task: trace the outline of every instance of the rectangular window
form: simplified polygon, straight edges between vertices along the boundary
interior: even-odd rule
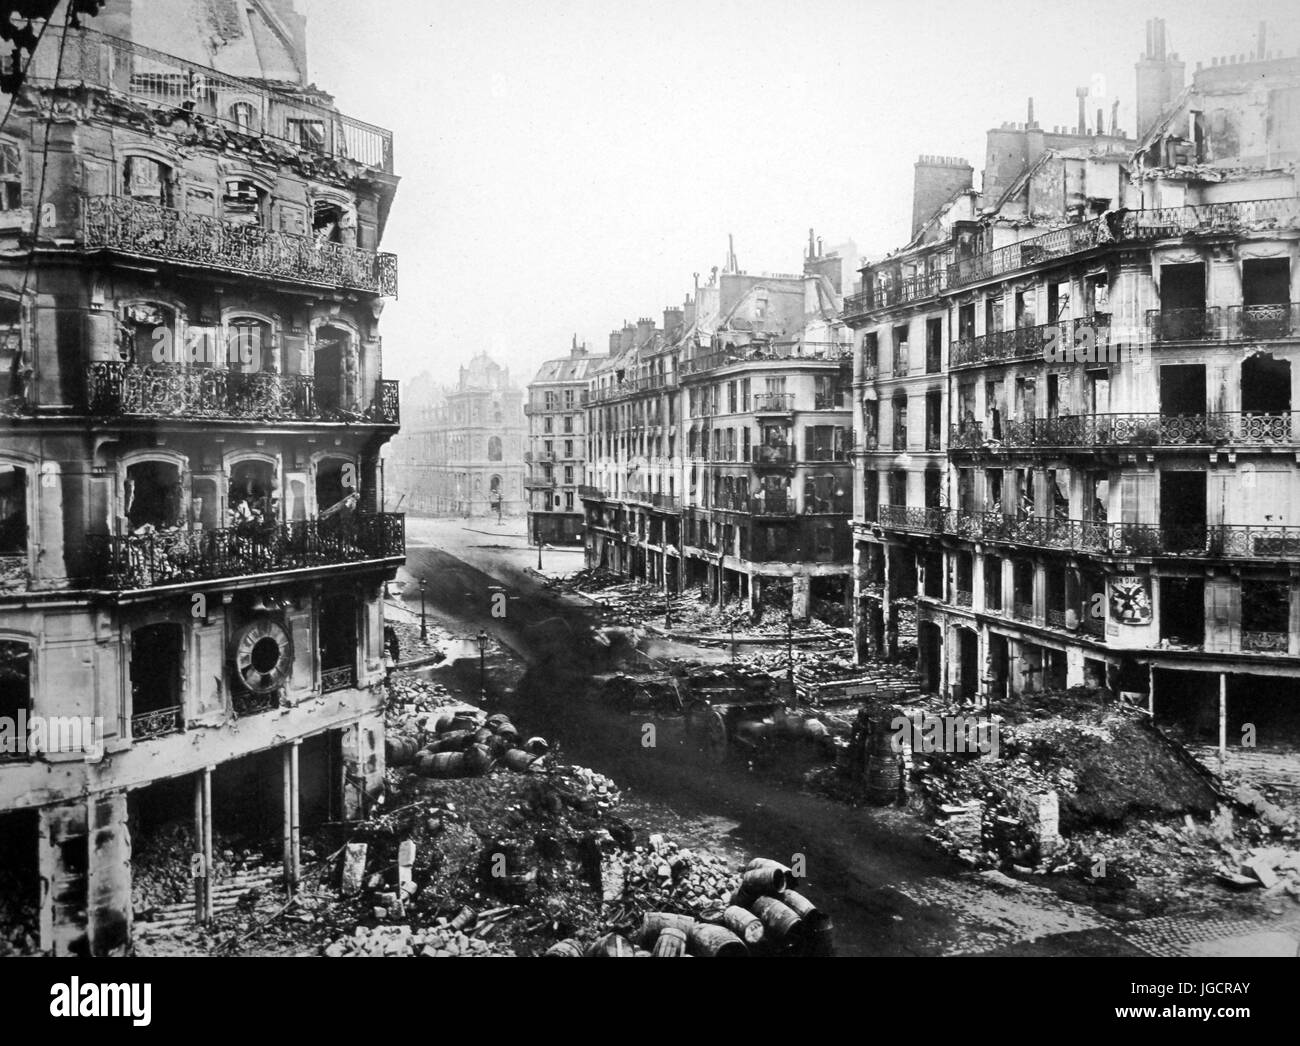
[[[573,511],[575,506],[574,495],[573,491],[569,491],[564,494],[565,502],[565,509],[568,511]]]
[[[564,390],[564,406],[566,410],[571,410],[574,406],[574,390],[570,389]]]
[[[570,465],[566,465],[564,468],[564,482],[571,485],[574,481],[574,468]]]
[[[22,155],[18,144],[10,142],[0,142],[0,211],[10,211],[19,209],[22,204]]]
[[[563,429],[565,433],[573,433],[573,415],[566,415],[564,418],[564,424]]]
[[[574,440],[566,440],[564,443],[564,456],[567,458],[574,458]]]
[[[553,433],[553,417],[549,416],[545,416],[543,419],[543,431],[546,433]]]

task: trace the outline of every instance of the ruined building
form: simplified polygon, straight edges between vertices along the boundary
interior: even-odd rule
[[[670,593],[692,585],[722,604],[735,601],[752,611],[764,603],[806,619],[813,599],[848,602],[852,422],[850,341],[838,315],[846,269],[855,261],[852,244],[840,252],[825,252],[811,236],[802,274],[759,274],[740,271],[733,252],[681,308],[665,309],[662,329],[647,318],[610,335],[610,359],[594,374],[588,408],[588,485],[584,491],[587,562],[662,585]]]
[[[1300,474],[1295,402],[1300,392],[1300,58],[1272,56],[1262,36],[1256,54],[1200,65],[1185,87],[1177,56],[1167,53],[1163,23],[1152,23],[1138,73],[1140,136],[1128,140],[1101,120],[1024,157],[1019,173],[986,169],[982,193],[969,184],[964,163],[917,165],[917,197],[939,202],[916,222],[909,245],[861,271],[862,283],[845,301],[844,316],[857,333],[854,389],[864,437],[857,454],[854,533],[856,633],[861,656],[897,652],[899,600],[916,599],[919,666],[925,685],[955,696],[994,701],[1010,693],[1080,684],[1107,685],[1207,738],[1238,740],[1243,722],[1257,725],[1260,744],[1300,735]]]
[[[300,824],[361,813],[383,779],[381,586],[404,560],[403,517],[380,512],[378,452],[399,426],[396,382],[383,380],[378,319],[384,299],[397,293],[396,258],[378,250],[396,185],[390,132],[345,116],[307,79],[302,23],[287,0],[135,2],[108,7],[91,29],[50,28],[0,134],[0,310],[4,311],[0,455],[0,869],[9,902],[39,907],[40,946],[57,954],[120,953],[132,939],[132,848],[169,820],[190,824],[201,871],[212,867],[214,837],[260,825],[282,842],[286,875],[295,877]]]
[[[523,485],[528,493],[528,535],[531,542],[572,544],[581,541],[583,526],[583,509],[577,493],[584,480],[586,448],[585,427],[588,382],[593,371],[607,357],[590,354],[586,345],[579,345],[575,336],[569,356],[545,362],[529,385],[524,412],[528,420],[528,448],[523,457],[528,472]]]
[[[524,510],[524,437],[523,390],[512,382],[508,371],[482,352],[460,369],[455,386],[441,386],[427,372],[408,384],[403,433],[393,441],[387,467],[387,484],[405,509],[420,514],[469,517],[523,514]]]

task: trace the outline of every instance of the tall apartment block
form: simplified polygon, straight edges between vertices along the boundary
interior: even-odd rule
[[[427,515],[471,517],[521,514],[525,509],[523,449],[524,435],[523,390],[512,382],[508,370],[482,352],[460,367],[455,385],[444,386],[426,372],[408,384],[403,432],[392,442],[387,478],[403,508]]]
[[[574,544],[582,541],[583,511],[578,489],[584,484],[586,449],[586,407],[590,374],[607,357],[590,355],[586,344],[579,345],[575,337],[568,357],[545,361],[528,387],[524,413],[528,419],[527,448],[523,456],[527,474],[523,483],[528,493],[528,537],[534,543]]]
[[[1256,55],[1198,66],[1189,85],[1156,20],[1138,66],[1140,138],[1086,120],[1053,144],[1033,121],[992,131],[982,194],[971,186],[969,165],[944,157],[925,157],[916,167],[918,211],[908,246],[861,270],[861,285],[845,302],[844,317],[857,333],[854,387],[865,437],[855,457],[855,629],[860,656],[897,653],[899,600],[916,600],[918,665],[925,685],[956,697],[995,703],[1009,694],[1083,684],[1108,686],[1208,739],[1239,739],[1243,723],[1256,724],[1260,744],[1300,733],[1300,440],[1295,410],[1300,383],[1300,57],[1273,57],[1261,41]],[[1013,177],[999,168],[1009,139],[1025,140],[1024,164]]]
[[[611,335],[610,358],[596,373],[590,388],[586,562],[662,585],[669,592],[695,586],[720,603],[738,601],[753,612],[766,603],[805,619],[815,599],[849,601],[852,414],[850,398],[851,342],[838,314],[845,269],[853,262],[853,247],[825,253],[812,235],[802,274],[762,275],[740,271],[733,254],[680,308],[665,309],[662,329],[647,319]]]
[[[397,384],[382,377],[378,315],[397,290],[396,258],[378,251],[396,185],[390,132],[344,115],[307,79],[303,23],[286,0],[230,4],[216,23],[173,4],[137,0],[107,7],[90,30],[51,25],[0,136],[0,308],[4,315],[0,452],[0,722],[42,723],[42,731],[0,737],[0,863],[40,913],[40,947],[58,954],[119,954],[132,940],[132,845],[174,819],[191,825],[201,875],[212,867],[214,835],[262,824],[283,843],[286,875],[295,878],[301,825],[360,813],[383,782],[382,585],[404,560],[403,517],[380,511],[379,450],[399,427]],[[201,905],[211,913],[211,877]]]

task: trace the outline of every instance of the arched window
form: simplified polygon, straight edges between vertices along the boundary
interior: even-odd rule
[[[502,442],[500,437],[494,435],[489,438],[488,445],[488,458],[492,461],[502,461]]]
[[[230,368],[251,373],[261,371],[273,370],[272,338],[270,325],[264,321],[254,317],[234,317],[227,322],[225,361]]]
[[[128,466],[124,492],[124,514],[132,534],[144,529],[161,530],[177,527],[181,522],[182,487],[179,470],[176,465],[165,461],[150,460],[135,463]]]

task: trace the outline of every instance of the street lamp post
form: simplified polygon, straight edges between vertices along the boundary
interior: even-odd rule
[[[489,637],[485,630],[480,630],[477,639],[480,650],[480,700],[486,705],[485,670],[485,655],[486,647]]]
[[[419,585],[421,605],[420,618],[420,633],[421,641],[424,642],[428,640],[425,597],[426,582],[424,578],[419,578]]]

